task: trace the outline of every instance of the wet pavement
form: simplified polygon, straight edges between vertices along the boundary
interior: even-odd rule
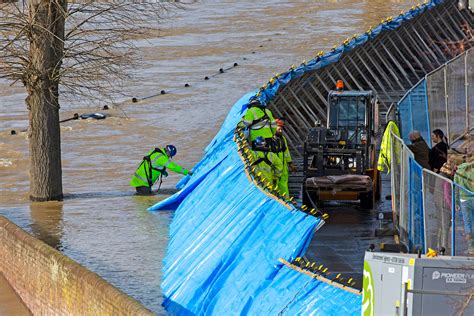
[[[162,315],[160,282],[162,261],[168,241],[168,228],[173,216],[172,212],[149,213],[146,209],[165,196],[137,197],[127,183],[143,155],[154,147],[174,143],[178,148],[177,162],[190,168],[200,160],[204,149],[217,132],[230,108],[242,95],[259,87],[277,72],[286,71],[290,66],[312,58],[321,50],[327,50],[354,34],[363,32],[387,16],[395,15],[413,5],[415,1],[401,0],[382,0],[360,1],[347,0],[307,1],[219,1],[200,1],[184,10],[174,11],[161,26],[161,31],[138,43],[140,66],[135,71],[137,78],[122,88],[124,103],[107,111],[111,116],[102,121],[88,120],[70,121],[61,125],[63,180],[65,198],[64,202],[32,203],[28,200],[29,163],[28,140],[24,131],[11,137],[10,130],[22,131],[28,125],[23,88],[0,80],[0,206],[0,213],[18,225],[98,274],[157,313]],[[100,111],[105,102],[90,105],[82,100],[61,98],[61,118],[69,118],[76,112],[80,114]],[[317,235],[328,236],[319,246],[330,245],[331,220]],[[162,186],[171,189],[181,176],[170,174]],[[136,103],[131,103],[131,97],[143,97],[158,95]],[[220,74],[218,69],[231,67],[236,61],[239,65]],[[353,222],[362,222],[355,210]],[[165,95],[159,95],[162,89],[170,92]]]
[[[380,222],[378,219],[378,213],[391,211],[391,201],[384,198],[390,194],[390,177],[385,175],[382,178],[382,191],[381,200],[373,210],[366,210],[360,209],[358,202],[325,202],[325,205],[320,208],[330,216],[321,229],[316,232],[310,245],[305,255],[311,262],[324,265],[332,275],[340,274],[347,280],[352,277],[356,283],[354,287],[362,289],[362,277],[364,256],[365,252],[372,243],[378,250],[380,243],[394,243],[393,236],[383,237],[379,237],[375,236],[375,229],[380,228]],[[391,227],[390,222],[384,220],[382,228]]]

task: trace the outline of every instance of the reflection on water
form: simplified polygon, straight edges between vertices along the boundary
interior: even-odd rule
[[[58,250],[62,250],[61,244],[61,240],[63,233],[63,202],[54,202],[38,203],[34,202],[30,204],[30,214],[31,222],[30,227],[32,234],[50,246]]]
[[[165,196],[161,195],[144,197],[135,196],[127,183],[144,154],[153,148],[171,143],[177,145],[178,153],[174,160],[186,167],[191,167],[200,159],[203,150],[215,134],[232,104],[245,93],[259,87],[277,72],[283,72],[292,64],[311,59],[320,50],[326,50],[355,33],[363,32],[386,16],[395,15],[415,3],[407,0],[339,1],[203,1],[177,13],[162,25],[162,31],[154,37],[139,42],[142,67],[135,70],[139,80],[130,83],[122,90],[125,95],[140,97],[158,94],[155,98],[111,108],[108,112],[111,116],[104,120],[77,120],[64,123],[61,127],[62,138],[63,180],[66,199],[61,203],[29,203],[28,198],[28,147],[25,132],[11,137],[10,129],[21,130],[27,126],[27,115],[22,87],[0,84],[0,213],[101,276],[158,313],[162,313],[160,284],[161,264],[168,240],[168,227],[173,215],[169,212],[150,213],[145,209]],[[71,117],[73,113],[95,112],[102,107],[76,106],[77,100],[61,100],[61,118]],[[219,69],[231,66],[236,61],[239,65],[206,81],[202,78],[216,73]],[[171,187],[181,177],[172,174],[164,180],[164,186]],[[165,95],[159,95],[161,89],[171,91]],[[190,83],[191,87],[185,88],[183,83]]]

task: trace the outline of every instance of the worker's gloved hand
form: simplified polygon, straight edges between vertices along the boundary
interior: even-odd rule
[[[165,170],[164,169],[161,173],[163,177],[167,177],[168,175],[167,171]]]
[[[193,174],[193,173],[190,169],[188,172],[189,177],[190,176],[194,175]]]

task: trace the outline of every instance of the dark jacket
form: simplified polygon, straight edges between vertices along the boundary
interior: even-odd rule
[[[447,160],[447,156],[448,146],[445,142],[439,142],[430,150],[429,157],[429,164],[432,170],[435,169],[440,170],[443,165]]]
[[[415,160],[420,164],[423,168],[430,169],[429,158],[430,149],[422,137],[421,137],[417,139],[409,145],[408,144],[408,148],[413,152]]]

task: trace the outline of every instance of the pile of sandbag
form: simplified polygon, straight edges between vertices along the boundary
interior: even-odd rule
[[[346,175],[341,175],[316,177],[306,178],[306,187],[315,189],[336,190],[358,190],[356,191],[365,190],[370,190],[372,187],[372,180],[369,176],[361,175],[348,174]]]

